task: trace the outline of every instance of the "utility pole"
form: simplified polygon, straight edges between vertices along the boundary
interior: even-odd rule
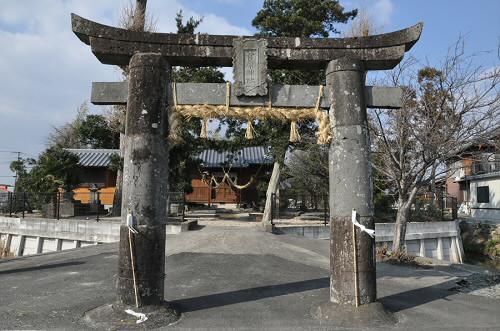
[[[22,159],[21,158],[20,156],[22,152],[16,151],[0,151],[0,153],[6,153],[17,154],[17,160],[18,162]],[[14,179],[14,194],[17,190],[18,172],[16,169]]]
[[[18,192],[17,191],[18,172],[17,168],[15,173],[14,188],[14,193]],[[21,152],[14,152],[12,153],[17,153],[17,160],[19,163],[20,159],[20,156]]]

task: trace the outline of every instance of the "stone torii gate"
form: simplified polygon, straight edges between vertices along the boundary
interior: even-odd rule
[[[168,157],[168,115],[172,105],[225,105],[229,101],[232,106],[266,106],[271,99],[273,106],[285,108],[314,107],[318,99],[318,86],[279,85],[269,86],[267,80],[267,69],[326,69],[325,96],[318,105],[322,109],[329,109],[331,136],[329,156],[330,216],[331,226],[330,253],[330,302],[351,305],[376,302],[375,240],[365,233],[357,230],[357,243],[353,242],[352,210],[356,209],[361,225],[373,230],[373,194],[370,161],[370,148],[366,107],[401,108],[401,92],[400,88],[365,87],[365,71],[391,69],[401,61],[404,55],[420,38],[423,24],[418,24],[406,29],[386,34],[355,38],[325,38],[321,39],[274,37],[257,38],[221,35],[152,33],[136,32],[102,25],[72,14],[73,31],[81,41],[88,45],[100,62],[112,65],[130,65],[129,82],[113,83],[93,83],[92,102],[96,104],[127,104],[125,137],[127,141],[124,159],[124,174],[118,288],[119,301],[127,305],[134,305],[133,266],[130,262],[130,249],[126,219],[128,213],[135,215],[137,222],[134,246],[136,256],[135,267],[140,302],[144,305],[158,305],[164,300],[165,234]],[[175,94],[171,86],[171,66],[234,66],[234,87],[227,97],[225,84],[177,84]],[[354,261],[353,244],[357,244],[357,290],[354,281]]]

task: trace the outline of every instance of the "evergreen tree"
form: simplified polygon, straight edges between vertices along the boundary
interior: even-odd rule
[[[227,146],[226,142],[218,140],[203,139],[198,136],[201,130],[201,121],[197,119],[183,120],[176,132],[178,139],[170,142],[169,159],[169,183],[171,191],[184,191],[188,193],[192,191],[191,182],[192,178],[199,175],[199,161],[197,157],[202,150],[206,148],[222,149]],[[197,68],[185,67],[178,67],[172,69],[172,81],[180,83],[184,82],[201,83],[221,83],[225,82],[224,75],[218,68],[210,67],[201,67]],[[184,23],[182,11],[178,11],[176,18],[176,22],[178,33],[194,34],[196,29],[202,21],[202,18],[198,19],[191,17]]]
[[[357,10],[345,11],[338,1],[326,0],[265,0],[262,8],[252,22],[253,26],[258,29],[257,35],[262,36],[285,37],[326,37],[340,32],[334,27],[340,23],[346,23],[357,15]],[[268,186],[266,204],[262,223],[268,223],[270,219],[271,193],[276,193],[282,164],[283,164],[286,152],[290,148],[289,137],[290,124],[275,120],[267,120],[258,123],[255,127],[258,136],[261,141],[271,145],[271,149],[275,162],[272,175]],[[311,70],[307,71],[295,70],[270,70],[270,84],[302,84],[317,85],[325,83],[324,70]],[[312,120],[298,125],[301,133],[307,135],[312,135],[316,124]],[[235,128],[230,133],[242,136]],[[294,144],[295,148],[301,144]]]

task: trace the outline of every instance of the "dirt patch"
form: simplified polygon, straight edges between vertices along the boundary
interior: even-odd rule
[[[10,252],[5,242],[5,240],[0,240],[0,258],[11,258],[15,256],[14,254]]]

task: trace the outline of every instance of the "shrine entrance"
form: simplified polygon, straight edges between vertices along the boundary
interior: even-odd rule
[[[401,90],[397,88],[371,87],[365,85],[366,71],[391,69],[401,61],[404,55],[421,37],[422,23],[396,32],[367,37],[339,39],[328,38],[320,39],[273,37],[264,38],[198,34],[193,35],[135,32],[102,25],[72,14],[73,31],[81,41],[89,45],[93,54],[104,64],[130,66],[129,82],[119,83],[97,83],[93,84],[92,101],[96,104],[127,104],[126,118],[123,195],[117,298],[125,305],[159,305],[164,301],[165,233],[169,133],[179,118],[200,118],[233,117],[246,120],[250,126],[254,119],[280,118],[290,122],[292,132],[297,121],[314,118],[318,123],[318,142],[330,144],[329,158],[330,252],[330,302],[339,304],[357,306],[377,301],[373,211],[373,193],[370,160],[370,147],[366,108],[401,108]],[[234,66],[234,84],[176,84],[171,82],[170,66]],[[325,69],[327,86],[268,85],[267,69]]]

